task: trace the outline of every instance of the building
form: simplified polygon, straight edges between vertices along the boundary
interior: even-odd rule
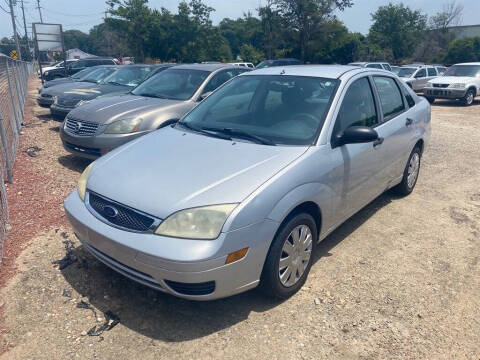
[[[480,24],[478,25],[471,25],[459,26],[451,27],[449,28],[449,32],[454,35],[456,39],[466,38],[479,37],[480,37]]]

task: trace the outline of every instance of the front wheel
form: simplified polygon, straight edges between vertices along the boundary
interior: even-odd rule
[[[317,242],[317,229],[316,224],[312,216],[306,213],[299,213],[287,221],[279,230],[273,241],[265,262],[261,280],[261,289],[267,295],[276,298],[285,299],[293,295],[302,287],[305,282],[311,267],[313,259],[313,255]]]
[[[411,153],[405,169],[401,183],[392,189],[399,195],[404,196],[409,195],[413,190],[416,184],[418,177],[420,169],[421,159],[421,150],[419,146],[416,146]]]
[[[466,106],[468,106],[472,105],[475,97],[475,93],[473,89],[469,89],[466,94],[462,99],[462,103]]]

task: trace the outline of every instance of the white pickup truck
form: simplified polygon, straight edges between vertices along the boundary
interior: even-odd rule
[[[468,106],[472,104],[476,96],[480,95],[480,62],[476,62],[474,63],[466,63],[456,64],[449,68],[445,74],[429,81],[423,91],[424,95],[431,104],[437,99],[456,99],[461,100],[464,105]]]

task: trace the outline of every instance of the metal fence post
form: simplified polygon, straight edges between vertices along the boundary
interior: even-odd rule
[[[1,141],[5,154],[5,162],[7,173],[8,182],[12,183],[13,181],[12,170],[12,166],[11,166],[9,157],[7,139],[6,140],[5,130],[3,124],[3,117],[1,111],[0,112],[0,135]],[[0,180],[3,184],[3,178],[1,178]]]
[[[10,73],[11,73],[9,65],[9,61],[7,58],[6,63],[6,70],[8,82],[9,89],[11,100],[14,115],[16,122],[16,128],[18,132],[21,127],[21,121],[18,116],[18,113],[16,109],[14,97],[13,93],[12,84],[10,78]]]
[[[21,119],[23,119],[24,113],[23,105],[21,103],[21,95],[19,89],[20,88],[18,72],[18,64],[16,64],[15,61],[13,66],[14,70],[13,73],[17,76],[14,76],[15,89],[16,89],[18,103],[20,108],[19,110],[20,110]],[[21,121],[20,124],[21,126]]]

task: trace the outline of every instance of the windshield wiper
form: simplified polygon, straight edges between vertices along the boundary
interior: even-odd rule
[[[228,128],[226,128],[205,127],[201,129],[208,131],[213,131],[219,133],[227,134],[234,137],[238,137],[247,139],[261,144],[273,146],[277,146],[274,142],[269,139],[256,135],[240,129]]]
[[[122,86],[126,86],[125,85],[114,81],[109,81],[106,83],[110,84]]]
[[[86,82],[93,83],[98,83],[98,81],[85,79],[80,81]]]
[[[207,135],[207,136],[211,136],[219,138],[226,140],[232,140],[230,136],[222,135],[223,134],[217,132],[213,133],[202,128],[197,127],[191,124],[181,121],[183,122],[178,122],[177,124],[195,132],[201,133]]]
[[[168,97],[164,95],[158,94],[146,93],[134,94],[132,93],[133,95],[149,97],[156,98],[164,99],[179,100],[177,99],[172,97]]]

